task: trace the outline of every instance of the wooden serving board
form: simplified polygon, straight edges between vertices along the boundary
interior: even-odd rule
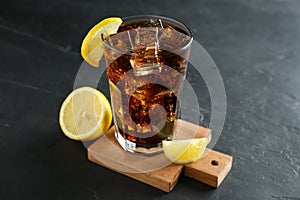
[[[207,149],[205,156],[198,161],[185,166],[172,163],[167,159],[163,153],[159,153],[151,156],[140,154],[134,154],[123,150],[116,140],[114,134],[114,127],[112,127],[101,137],[88,148],[88,159],[97,164],[115,171],[167,192],[169,192],[173,189],[177,182],[180,175],[183,169],[185,176],[190,177],[214,187],[218,187],[231,169],[232,161],[232,157],[212,150]],[[211,139],[211,130],[182,120],[177,120],[175,127],[175,139],[185,139],[206,137]]]

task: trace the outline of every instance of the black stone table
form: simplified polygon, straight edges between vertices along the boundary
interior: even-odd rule
[[[64,0],[56,1],[11,0],[0,2],[0,49],[1,53],[0,86],[0,199],[121,199],[178,200],[207,199],[244,199],[293,200],[300,199],[300,36],[300,2],[296,0],[250,1],[226,0],[148,1],[75,1]],[[153,14],[169,16],[185,22],[193,31],[195,39],[204,46],[217,64],[224,81],[227,97],[227,114],[224,129],[215,149],[234,156],[234,161],[232,170],[219,189],[215,189],[183,176],[173,191],[168,194],[87,161],[86,150],[82,143],[73,141],[63,135],[58,124],[58,111],[65,96],[72,90],[76,74],[82,61],[79,51],[82,39],[90,27],[100,20],[108,16],[125,16],[138,14]],[[195,73],[189,71],[188,78],[200,97],[199,100],[205,120],[210,114],[210,99],[203,85]],[[101,81],[98,87],[108,96],[108,89],[106,81]]]

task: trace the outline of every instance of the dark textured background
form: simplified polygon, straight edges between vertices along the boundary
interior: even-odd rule
[[[293,200],[300,199],[300,78],[300,1],[295,0],[251,1],[226,0],[145,1],[120,1],[110,0],[78,1],[64,0],[56,1],[10,0],[0,2],[0,49],[1,53],[0,88],[0,199],[148,199],[152,200],[233,199],[248,199]],[[72,89],[76,73],[82,61],[79,51],[82,39],[90,27],[107,16],[126,16],[138,14],[150,14],[165,15],[183,21],[192,29],[195,39],[205,47],[217,64],[225,82],[228,104],[228,111],[223,133],[215,148],[234,157],[233,169],[219,189],[215,190],[201,183],[182,177],[173,191],[168,194],[161,191],[118,174],[87,161],[86,150],[82,144],[68,139],[62,133],[58,125],[58,112],[63,99]],[[194,84],[196,90],[201,91],[203,87],[191,72],[189,78]],[[204,93],[199,100],[203,108],[208,107],[209,97]],[[101,89],[107,93],[107,83]],[[208,108],[204,114],[210,115]]]

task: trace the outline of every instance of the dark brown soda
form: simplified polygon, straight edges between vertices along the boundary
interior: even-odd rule
[[[141,48],[131,50],[115,58],[113,56],[114,52],[106,48],[105,54],[107,65],[107,74],[110,84],[110,89],[114,113],[115,123],[119,132],[123,138],[135,143],[136,147],[151,148],[160,146],[163,139],[171,139],[174,126],[174,121],[177,115],[179,104],[177,98],[185,77],[187,64],[186,58],[189,51],[188,49],[180,54],[168,50],[168,48],[143,48],[141,45]],[[135,65],[140,66],[154,62],[159,65],[159,70],[153,70],[141,75],[136,75],[136,70],[140,70],[143,74],[143,68],[132,69],[133,61]],[[153,26],[153,21],[149,26],[149,22],[135,22],[128,24],[122,24],[119,29],[119,33],[128,30],[135,28]],[[175,30],[181,33],[186,34],[183,30],[170,24],[162,23],[165,29]],[[147,56],[155,54],[157,56]]]

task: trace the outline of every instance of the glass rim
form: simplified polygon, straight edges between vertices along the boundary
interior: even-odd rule
[[[157,19],[161,19],[165,22],[169,22],[171,25],[175,25],[182,29],[187,33],[190,38],[188,43],[182,47],[178,48],[179,49],[174,49],[175,53],[177,51],[183,51],[188,48],[191,44],[193,40],[193,35],[190,29],[187,25],[182,22],[175,19],[170,18],[165,16],[153,15],[134,15],[132,16],[122,17],[122,24],[125,24],[129,22],[133,22],[138,20]],[[106,39],[103,39],[103,44],[110,49],[122,54],[126,54],[130,52],[123,52],[118,49],[114,48],[113,46],[108,43]],[[134,30],[135,29],[130,29],[126,31]],[[182,34],[184,34],[183,32]]]

